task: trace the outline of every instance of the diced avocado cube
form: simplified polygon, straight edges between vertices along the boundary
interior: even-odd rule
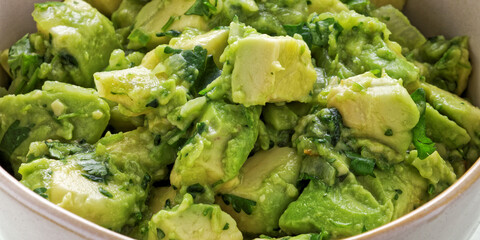
[[[388,202],[384,203],[380,202],[365,188],[355,180],[354,176],[350,174],[347,178],[332,187],[328,187],[320,181],[311,180],[298,199],[290,204],[287,209],[280,218],[279,224],[281,229],[288,234],[298,234],[325,231],[329,233],[332,238],[339,238],[346,237],[362,233],[362,229],[372,229],[382,225],[390,221],[393,213],[393,208],[392,204]]]
[[[405,153],[412,141],[412,135],[411,131],[415,126],[419,120],[420,114],[414,102],[405,88],[396,80],[385,75],[379,79],[370,73],[361,75],[342,80],[338,86],[332,88],[328,96],[328,106],[337,108],[341,113],[345,126],[350,127],[354,136],[361,138],[372,138],[394,149],[400,153]]]
[[[272,233],[278,230],[278,220],[287,207],[289,203],[295,200],[299,193],[296,185],[301,163],[301,157],[297,155],[295,150],[291,148],[280,148],[276,147],[267,151],[262,151],[257,153],[248,159],[240,171],[239,180],[239,184],[231,188],[219,190],[221,194],[228,194],[255,202],[250,211],[236,208],[237,202],[228,202],[229,198],[224,196],[217,199],[217,203],[221,206],[223,210],[230,214],[236,221],[240,230],[244,232],[253,234]]]
[[[424,159],[417,158],[412,161],[411,165],[418,169],[420,175],[426,179],[428,179],[430,183],[436,185],[439,183],[443,183],[447,185],[451,185],[455,182],[457,178],[453,168],[450,163],[446,161],[440,156],[438,152],[435,152]]]
[[[33,190],[53,203],[77,215],[104,227],[118,231],[127,224],[134,224],[136,220],[133,216],[143,210],[144,202],[147,196],[146,192],[140,185],[141,178],[135,174],[123,173],[119,171],[112,165],[107,165],[105,158],[100,158],[93,152],[86,152],[70,156],[62,160],[42,158],[21,165],[19,172],[22,176],[21,182],[30,189]]]
[[[87,2],[100,11],[100,12],[108,17],[111,16],[114,11],[118,8],[122,1],[123,0],[86,0],[86,2]]]
[[[308,6],[308,10],[309,14],[314,13],[334,12],[347,11],[349,10],[347,6],[339,0],[311,0],[309,5]]]
[[[49,52],[54,56],[47,56],[52,59],[48,64],[44,63],[41,68],[41,74],[43,78],[72,83],[85,87],[94,87],[92,74],[102,70],[108,65],[110,54],[114,49],[120,48],[120,44],[118,40],[113,26],[109,19],[88,4],[80,0],[67,0],[63,2],[51,2],[36,4],[35,9],[32,15],[37,24],[38,31],[51,45]]]
[[[466,130],[470,136],[472,141],[476,146],[480,146],[480,109],[474,106],[466,100],[454,94],[439,88],[427,83],[422,83],[421,86],[425,91],[426,93],[428,103],[436,110],[443,115],[444,115]]]
[[[94,143],[100,138],[108,123],[110,116],[110,109],[108,103],[101,99],[93,89],[88,89],[64,83],[47,81],[43,86],[42,90],[36,90],[24,95],[9,95],[0,99],[0,149],[10,157],[14,170],[16,170],[27,154],[30,143],[36,141],[41,141],[49,139],[68,140],[85,140],[90,143]]]
[[[458,125],[447,117],[441,114],[429,104],[427,102],[425,111],[426,133],[434,142],[444,143],[447,147],[451,149],[455,149],[460,148],[469,143],[471,139],[466,130]]]
[[[243,239],[242,234],[238,229],[234,220],[226,213],[222,211],[218,205],[198,204],[194,204],[192,196],[186,193],[181,204],[170,209],[161,210],[153,216],[149,224],[148,240],[167,239],[187,240],[196,239],[225,240],[238,240]]]
[[[192,15],[184,15],[187,11],[195,2],[191,0],[179,0],[166,2],[165,0],[153,0],[145,5],[140,11],[136,17],[134,26],[132,31],[128,38],[130,40],[128,46],[129,49],[137,49],[145,47],[149,49],[152,49],[160,44],[167,43],[171,38],[167,36],[163,36],[157,37],[156,34],[168,31],[168,30],[183,31],[187,28],[194,28],[202,30],[207,30],[208,28],[207,23],[203,17],[204,16]]]
[[[179,188],[196,184],[207,185],[217,184],[228,181],[236,176],[253,148],[258,135],[259,108],[254,107],[248,108],[241,105],[228,104],[221,102],[211,101],[205,106],[203,115],[197,120],[193,134],[187,142],[179,152],[170,177],[171,184]]]
[[[228,62],[225,64],[233,64],[233,70],[231,78],[232,94],[233,101],[247,106],[254,105],[264,105],[268,102],[279,102],[306,101],[311,91],[316,80],[316,74],[311,59],[310,51],[305,42],[291,37],[271,37],[267,35],[252,35],[237,41],[231,45],[228,54],[232,54],[230,58],[233,62]]]
[[[171,187],[158,187],[156,188],[152,188],[151,192],[150,190],[148,205],[151,210],[154,214],[162,210],[166,209],[170,209],[176,205],[175,198],[177,194],[177,191]]]
[[[137,67],[114,71],[106,72],[98,72],[94,74],[95,82],[96,87],[100,96],[119,104],[120,109],[126,115],[132,115],[132,116],[144,114],[153,109],[148,105],[158,97],[162,93],[160,92],[168,90],[162,87],[159,79],[147,68],[140,66]]]

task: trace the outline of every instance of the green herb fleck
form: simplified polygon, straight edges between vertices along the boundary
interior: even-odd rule
[[[418,157],[423,160],[436,151],[435,144],[431,139],[426,136],[426,124],[425,120],[426,98],[426,94],[424,89],[420,88],[411,94],[411,97],[417,106],[420,113],[420,117],[419,121],[416,126],[412,129],[413,137],[413,143],[416,148],[418,152]]]
[[[346,156],[350,159],[351,159],[350,165],[352,172],[356,175],[362,176],[365,175],[369,175],[374,177],[373,171],[375,166],[375,160],[373,159],[363,157],[353,152],[345,152]]]
[[[32,191],[47,199],[48,197],[48,195],[46,193],[47,189],[44,187],[39,187],[41,188],[37,188]]]
[[[157,239],[162,239],[166,236],[164,232],[159,228],[156,228],[157,234]]]
[[[223,228],[223,230],[228,230],[229,228],[229,223],[226,223]]]
[[[168,20],[161,29],[162,32],[166,32],[171,26],[174,22],[176,19],[177,21],[177,17],[171,16],[170,17]]]
[[[239,213],[243,210],[247,215],[251,215],[253,211],[253,208],[256,204],[256,202],[252,200],[247,199],[233,195],[229,194],[223,194],[222,197],[223,202],[228,205],[232,204],[232,206],[235,212]]]
[[[188,186],[187,189],[187,193],[191,194],[194,199],[196,196],[201,194],[205,192],[205,188],[201,185],[198,183],[196,183],[196,184]]]
[[[20,122],[19,120],[15,120],[8,128],[4,135],[2,140],[0,143],[0,150],[3,151],[9,155],[11,155],[16,148],[24,141],[28,138],[30,133],[31,129],[34,126],[24,127],[20,127]]]
[[[99,187],[99,192],[105,196],[109,198],[113,198],[113,195],[102,187]]]

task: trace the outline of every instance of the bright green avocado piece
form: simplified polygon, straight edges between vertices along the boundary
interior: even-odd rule
[[[37,28],[39,32],[50,45],[47,52],[52,56],[47,56],[52,61],[41,65],[40,78],[72,83],[84,87],[94,87],[92,74],[102,70],[108,65],[110,54],[114,49],[120,48],[120,44],[115,33],[114,27],[108,18],[104,16],[88,4],[80,0],[67,0],[63,2],[54,2],[40,3],[35,5],[35,9],[32,15],[37,24]]]
[[[412,135],[411,131],[418,121],[420,116],[419,112],[414,102],[405,88],[396,80],[385,75],[379,78],[370,73],[357,76],[344,80],[337,86],[332,88],[328,96],[328,106],[337,108],[341,114],[344,124],[352,129],[352,134],[358,138],[370,138],[380,142],[394,149],[400,153],[404,153],[408,148],[412,140]]]
[[[309,2],[311,2],[308,6],[308,10],[309,14],[313,13],[314,12],[316,13],[333,12],[347,11],[349,10],[347,6],[339,0],[313,0]]]
[[[167,43],[170,39],[170,37],[164,36],[157,37],[156,34],[172,30],[179,31],[181,32],[188,28],[194,28],[202,30],[208,30],[207,23],[203,16],[193,15],[185,15],[185,14],[195,2],[194,0],[153,0],[145,5],[140,11],[136,17],[132,32],[128,37],[129,41],[128,46],[129,49],[139,49],[145,47],[149,49],[153,49],[160,44]]]
[[[437,151],[436,151],[423,160],[419,158],[414,159],[410,164],[419,170],[420,175],[426,179],[428,179],[430,183],[436,185],[440,183],[443,183],[449,186],[455,182],[457,178],[453,168],[450,163],[446,161],[441,157]]]
[[[476,146],[480,146],[480,109],[474,106],[466,100],[452,93],[448,92],[430,84],[426,83],[422,83],[421,86],[425,91],[426,93],[428,103],[441,114],[447,117],[466,130],[470,136],[472,141]]]
[[[106,16],[111,16],[114,11],[118,8],[122,1],[123,0],[86,0],[86,1],[99,11]]]
[[[390,221],[393,213],[393,206],[391,202],[382,203],[375,199],[374,195],[356,181],[354,176],[351,173],[347,178],[332,187],[328,187],[321,182],[312,180],[302,193],[298,199],[290,204],[287,209],[280,218],[279,224],[281,229],[288,234],[298,234],[325,231],[329,233],[332,238],[340,238],[362,233],[363,229],[372,229],[382,225]]]
[[[471,139],[466,130],[458,125],[447,117],[441,114],[429,104],[427,102],[425,113],[426,128],[426,132],[427,136],[431,137],[434,142],[444,143],[447,147],[451,149],[455,149],[460,148],[467,144]]]
[[[221,240],[225,239],[234,240],[239,240],[243,239],[242,234],[238,229],[234,220],[226,213],[222,211],[218,205],[198,204],[194,204],[192,196],[186,193],[181,204],[169,209],[162,210],[155,214],[149,223],[149,230],[147,239],[151,240],[164,239],[172,239],[183,240],[200,239]]]
[[[211,101],[204,107],[204,114],[197,119],[194,131],[192,136],[178,153],[170,178],[171,184],[179,188],[189,186],[194,184],[209,185],[217,184],[228,181],[235,177],[246,160],[250,152],[253,148],[258,135],[258,125],[260,109],[255,107],[248,108],[241,105],[226,104],[222,102]]]
[[[232,181],[239,183],[235,186],[230,188],[220,190],[220,193],[233,195],[257,202],[252,208],[252,213],[247,213],[244,211],[237,212],[231,204],[227,205],[221,198],[217,198],[217,203],[236,220],[239,229],[243,232],[255,234],[268,233],[272,233],[278,229],[278,221],[281,215],[285,210],[290,202],[294,201],[298,195],[298,190],[295,186],[299,173],[301,161],[301,157],[297,155],[295,149],[285,147],[281,148],[276,147],[266,151],[258,152],[248,159],[240,171],[238,178]]]
[[[132,169],[132,159],[136,159],[134,165],[140,167],[142,171],[147,172],[153,180],[161,180],[168,176],[166,166],[173,163],[176,157],[175,148],[169,145],[165,142],[161,142],[156,135],[148,131],[146,128],[141,127],[135,130],[123,133],[108,135],[99,140],[98,145],[103,145],[108,153],[114,164],[122,171],[128,171]]]
[[[0,149],[10,157],[14,170],[18,169],[19,165],[24,159],[31,142],[50,139],[67,140],[85,140],[90,143],[94,143],[100,138],[108,123],[110,116],[110,109],[108,103],[101,99],[93,89],[88,89],[64,83],[46,81],[41,90],[36,90],[24,95],[8,95],[0,99]]]
[[[264,105],[268,102],[283,102],[300,101],[305,102],[313,88],[316,78],[316,73],[312,64],[310,51],[305,42],[288,36],[271,37],[267,35],[252,35],[239,40],[230,45],[229,51],[225,54],[229,54],[227,64],[233,64],[233,69],[231,77],[232,95],[233,101],[247,106],[254,105]]]
[[[390,33],[385,24],[375,18],[367,17],[352,11],[343,11],[338,13],[323,13],[319,15],[312,15],[308,23],[309,28],[319,39],[313,37],[313,44],[320,47],[312,50],[312,54],[317,61],[318,67],[323,67],[326,71],[328,76],[337,76],[343,79],[370,71],[376,71],[380,74],[383,70],[391,77],[395,79],[402,79],[403,85],[409,88],[414,87],[418,84],[419,76],[419,70],[401,54],[401,47],[397,43],[390,41]],[[327,37],[322,34],[328,34]]]
[[[102,153],[86,147],[75,154],[67,156],[58,155],[56,151],[49,150],[49,155],[53,155],[57,159],[51,159],[52,156],[41,158],[21,165],[19,172],[22,176],[21,183],[35,192],[46,198],[53,203],[81,217],[107,228],[118,231],[125,225],[133,225],[136,221],[136,215],[142,213],[147,195],[146,189],[148,185],[142,186],[144,176],[136,173],[119,171],[109,160],[108,153]],[[38,152],[45,148],[47,144],[55,144],[55,142],[39,142],[32,145],[31,152]]]

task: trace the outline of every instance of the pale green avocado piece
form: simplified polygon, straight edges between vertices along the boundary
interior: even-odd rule
[[[358,183],[353,174],[349,174],[343,181],[338,183],[331,187],[327,187],[323,182],[311,180],[298,199],[290,204],[287,209],[280,218],[279,223],[281,230],[288,234],[298,234],[325,231],[329,233],[332,238],[340,238],[362,233],[363,229],[372,229],[382,225],[390,221],[393,214],[393,206],[391,202],[380,203],[368,190]]]
[[[456,123],[467,131],[470,136],[472,141],[476,146],[480,146],[480,109],[474,106],[466,100],[454,94],[427,83],[422,83],[421,86],[425,91],[427,96],[427,102],[435,109],[440,113]]]
[[[214,30],[204,33],[198,30],[194,29],[187,29],[180,36],[176,38],[172,38],[169,43],[170,46],[176,49],[192,50],[196,46],[201,46],[207,50],[208,54],[213,56],[215,62],[218,67],[223,67],[219,60],[221,55],[226,47],[229,34],[229,29],[222,29]]]
[[[142,8],[147,2],[142,0],[123,0],[120,4],[116,11],[112,14],[111,18],[115,28],[118,29],[125,29],[129,28],[135,24],[135,18]],[[130,28],[128,32],[130,32]]]
[[[427,201],[429,197],[427,192],[429,184],[427,180],[420,175],[416,168],[404,163],[394,165],[390,168],[382,171],[377,169],[374,172],[375,177],[369,176],[361,176],[356,179],[362,184],[364,188],[371,192],[372,194],[379,202],[384,203],[393,204],[393,214],[391,220],[396,219],[412,211],[420,206]],[[371,230],[369,227],[367,230]]]
[[[328,96],[328,107],[334,107],[338,109],[342,116],[345,126],[350,127],[354,136],[361,138],[372,138],[394,149],[400,153],[404,153],[408,148],[412,140],[412,135],[411,131],[418,122],[420,115],[415,103],[411,98],[406,89],[396,80],[385,75],[380,78],[378,78],[371,73],[368,73],[343,80],[337,87],[332,88]]]
[[[442,158],[436,150],[435,152],[430,155],[425,159],[415,158],[410,164],[419,170],[420,175],[426,179],[428,179],[430,183],[436,185],[439,183],[445,183],[449,185],[453,184],[457,178],[453,168],[450,163]]]
[[[180,205],[176,206],[171,209],[162,210],[154,215],[149,223],[148,240],[166,239],[187,240],[196,239],[225,240],[239,240],[243,239],[242,234],[238,229],[234,220],[226,213],[222,211],[218,205],[198,204],[194,204],[192,196],[186,193]]]
[[[187,142],[179,152],[172,171],[170,177],[171,184],[179,188],[183,187],[187,187],[194,184],[209,185],[222,183],[230,180],[236,176],[253,148],[258,135],[258,125],[260,109],[255,107],[248,108],[241,105],[234,105],[221,102],[211,101],[205,107],[203,115],[197,120],[193,134]]]
[[[190,127],[192,122],[197,118],[203,115],[203,111],[207,103],[207,97],[199,97],[189,101],[183,105],[174,109],[174,110],[170,112],[167,116],[168,121],[174,125],[181,130],[185,130]]]
[[[312,0],[309,2],[311,2],[308,6],[308,13],[310,14],[316,12],[314,13],[334,12],[348,11],[349,9],[348,8],[342,1],[338,0]]]
[[[152,49],[160,44],[167,43],[171,38],[166,36],[157,37],[156,34],[172,30],[179,31],[181,32],[188,28],[194,28],[202,30],[208,30],[207,23],[203,16],[193,15],[184,15],[196,1],[192,0],[153,0],[145,5],[140,11],[136,17],[134,26],[132,31],[128,38],[129,39],[128,48],[131,49],[137,49],[145,47],[148,49]]]
[[[117,49],[112,52],[109,61],[109,65],[105,68],[105,72],[106,71],[120,70],[130,68],[140,65],[145,54],[144,54],[140,52],[135,52],[129,53],[127,56],[124,51],[120,49]]]
[[[112,15],[112,14],[120,5],[122,1],[123,0],[86,0],[86,1],[103,14],[108,17]]]
[[[162,143],[158,140],[156,140],[157,136],[146,129],[146,128],[141,127],[135,130],[123,133],[119,133],[111,135],[108,134],[98,141],[97,145],[103,145],[111,158],[113,164],[115,164],[120,171],[128,171],[135,167],[130,163],[134,158],[136,167],[140,167],[143,171],[147,172],[153,180],[158,180],[165,179],[168,175],[167,165],[172,164],[175,159],[175,148],[165,143]]]
[[[176,194],[177,196],[177,191],[171,187],[155,187],[157,188],[152,188],[149,194],[149,196],[148,205],[150,209],[154,214],[160,211],[165,209],[169,209],[174,206],[176,205],[175,200]]]
[[[226,64],[233,64],[233,70],[231,78],[232,96],[233,101],[247,106],[254,105],[264,105],[268,102],[286,102],[297,101],[306,102],[316,80],[316,73],[312,64],[310,50],[304,41],[286,36],[271,37],[267,35],[252,35],[239,40],[230,45],[230,50],[224,54],[230,54],[231,61],[227,61]]]
[[[101,99],[93,89],[88,89],[64,83],[46,81],[41,90],[36,90],[24,95],[7,95],[0,99],[0,150],[7,154],[10,158],[14,170],[17,170],[20,164],[24,159],[31,142],[49,139],[70,140],[85,140],[90,143],[94,143],[100,138],[108,123],[110,116],[110,109],[108,103]]]
[[[395,7],[391,5],[387,5],[371,11],[371,15],[386,24],[387,28],[392,32],[390,39],[400,44],[401,46],[406,47],[410,50],[420,47],[427,41],[425,37],[417,28],[412,25],[407,17],[399,10]],[[383,1],[381,0],[377,0],[377,2]],[[389,1],[383,0],[385,3]]]
[[[444,143],[447,147],[451,149],[455,149],[460,148],[467,144],[471,139],[466,130],[458,125],[447,117],[441,114],[429,104],[427,102],[425,113],[426,128],[426,132],[427,136],[431,137],[434,142]]]
[[[293,129],[297,125],[298,117],[290,108],[285,105],[278,106],[273,104],[267,104],[264,109],[262,114],[266,123],[272,125],[275,129],[280,131],[283,130]]]
[[[268,233],[274,233],[278,228],[278,220],[289,204],[296,199],[299,193],[298,189],[295,187],[299,173],[302,158],[297,155],[295,149],[286,147],[282,148],[275,147],[267,151],[262,151],[258,152],[247,160],[241,169],[238,177],[232,181],[237,181],[239,185],[229,188],[220,190],[220,194],[229,194],[257,202],[252,208],[252,213],[247,213],[243,211],[238,212],[234,209],[233,204],[227,204],[219,197],[217,201],[221,208],[232,216],[237,223],[238,227],[242,232],[255,234]]]
[[[95,82],[96,87],[100,96],[114,102],[119,103],[119,110],[124,114],[134,116],[147,113],[154,108],[148,106],[152,101],[156,100],[156,97],[169,90],[162,86],[160,80],[148,69],[141,66],[135,67],[121,70],[106,72],[98,72],[94,74]]]
[[[19,172],[22,176],[21,183],[46,198],[53,203],[81,217],[107,228],[118,231],[127,224],[133,224],[137,221],[134,216],[142,212],[147,193],[141,186],[142,178],[136,174],[119,172],[112,164],[107,165],[109,155],[102,155],[91,151],[69,156],[62,160],[42,158],[21,165]],[[108,179],[99,178],[100,174]]]
[[[308,24],[310,30],[316,32],[317,26],[323,26],[322,30],[329,33],[328,38],[317,40],[314,39],[313,44],[321,47],[312,49],[312,54],[316,60],[318,67],[324,68],[328,76],[336,76],[343,79],[370,71],[377,71],[380,75],[383,70],[391,77],[395,79],[401,79],[404,86],[410,89],[418,86],[419,76],[419,70],[402,55],[402,49],[400,45],[394,42],[390,41],[390,32],[385,24],[375,18],[369,17],[359,14],[354,11],[343,11],[338,13],[324,13],[317,15],[311,15]]]
[[[102,70],[108,65],[110,54],[114,49],[120,48],[120,44],[118,40],[113,26],[109,19],[104,16],[88,4],[80,0],[67,0],[63,2],[51,2],[36,4],[35,9],[32,15],[37,24],[37,29],[44,39],[49,41],[51,45],[48,49],[52,59],[51,62],[42,64],[39,76],[42,78],[72,83],[85,87],[94,87],[92,74]]]

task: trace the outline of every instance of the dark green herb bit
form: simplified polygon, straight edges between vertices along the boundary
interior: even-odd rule
[[[213,5],[207,0],[197,0],[192,6],[192,7],[185,12],[185,15],[194,15],[205,16],[209,17],[212,16],[212,13],[210,12],[214,12],[218,9],[216,9],[216,5],[217,4]]]
[[[157,33],[156,34],[157,37],[161,37],[165,36],[170,37],[177,37],[181,35],[181,32],[176,30],[169,30],[169,31]]]
[[[373,172],[375,165],[375,160],[373,159],[363,157],[355,153],[351,152],[345,152],[346,156],[350,159],[351,159],[350,166],[353,173],[360,176],[369,175],[375,177],[373,173]]]
[[[30,131],[33,126],[25,127],[21,127],[20,125],[20,121],[16,119],[9,127],[5,133],[1,142],[0,143],[0,151],[2,151],[9,155],[11,155],[18,146],[29,137]]]
[[[170,209],[171,207],[171,203],[170,199],[167,199],[165,202],[164,208],[166,209]]]
[[[393,136],[393,130],[391,129],[387,129],[384,134],[386,136]]]
[[[153,100],[147,104],[146,103],[146,107],[148,107],[157,108],[159,105],[158,99],[155,99]]]
[[[37,188],[32,191],[43,197],[44,198],[48,198],[48,195],[46,193],[47,189],[44,187],[39,187],[41,188]]]
[[[162,32],[166,32],[174,22],[177,18],[178,17],[171,16],[170,17],[163,27],[161,28]]]
[[[113,195],[102,187],[99,187],[99,192],[105,196],[109,198],[113,198]]]
[[[211,217],[211,213],[212,215],[213,209],[214,208],[208,207],[210,208],[206,208],[203,212],[203,216],[205,216],[210,215],[210,219]]]
[[[223,230],[228,230],[229,228],[229,223],[226,223],[224,227],[223,226]]]
[[[95,153],[91,153],[87,154],[77,154],[74,156],[79,157],[84,157],[87,159],[81,159],[77,164],[82,167],[83,171],[87,172],[81,175],[85,177],[87,177],[86,178],[96,182],[101,182],[105,183],[107,182],[107,178],[110,174],[110,173],[108,169],[108,163],[105,161],[98,161],[94,158]]]
[[[232,206],[235,212],[239,213],[243,210],[247,215],[251,215],[253,211],[253,208],[256,204],[256,202],[252,200],[247,199],[233,195],[229,194],[223,194],[222,197],[223,202],[228,205],[232,204]]]
[[[156,228],[157,234],[157,239],[161,239],[165,238],[166,235],[165,234],[160,228]]]
[[[143,190],[144,188],[144,190],[148,187],[148,183],[149,184],[151,180],[151,176],[149,174],[145,174],[142,180],[141,186]]]
[[[429,184],[427,191],[427,192],[429,195],[433,195],[435,192],[435,186],[433,184]]]
[[[187,188],[187,193],[191,194],[194,199],[196,196],[201,194],[205,192],[205,188],[201,185],[199,183],[195,183],[197,184],[191,185],[188,187]]]
[[[411,94],[411,97],[417,106],[420,113],[420,117],[419,121],[416,126],[412,129],[413,137],[413,143],[418,152],[418,157],[423,160],[436,151],[435,144],[431,139],[426,136],[426,124],[425,120],[426,98],[426,94],[424,89],[420,88]]]

